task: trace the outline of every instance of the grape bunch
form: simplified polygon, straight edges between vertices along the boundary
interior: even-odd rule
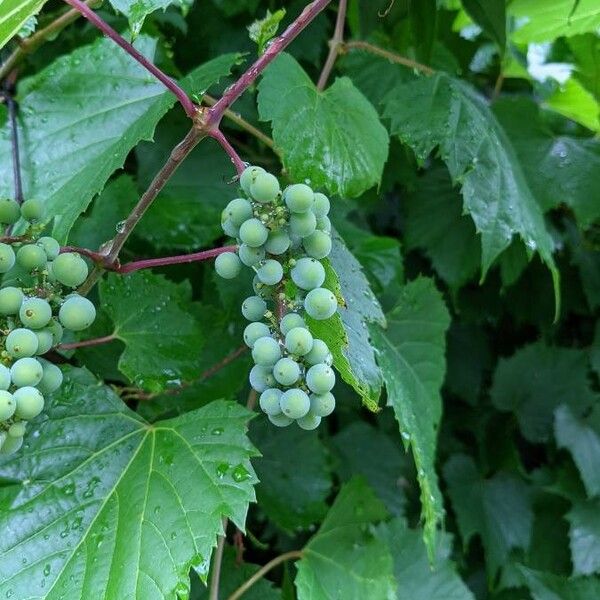
[[[254,364],[249,376],[251,387],[260,393],[259,405],[274,425],[284,427],[295,421],[302,429],[313,430],[335,409],[335,399],[331,391],[335,383],[332,354],[325,342],[312,336],[306,325],[303,314],[320,321],[330,318],[337,310],[336,296],[323,286],[326,275],[320,260],[328,256],[331,250],[331,224],[328,216],[330,205],[327,197],[302,183],[290,185],[282,191],[277,178],[260,167],[250,166],[240,175],[240,186],[245,195],[232,200],[222,213],[222,227],[227,236],[237,239],[238,251],[221,253],[214,262],[217,273],[228,280],[236,277],[244,264],[255,271],[253,286],[255,294],[245,299],[241,308],[243,316],[250,321],[244,332],[244,341],[251,348]]]
[[[0,199],[0,224],[10,227],[21,218],[30,223],[24,235],[4,238],[0,245],[0,274],[6,275],[12,285],[5,285],[0,290],[0,453],[9,454],[16,452],[22,445],[27,422],[40,414],[44,406],[44,394],[51,393],[60,387],[63,378],[61,370],[57,366],[41,357],[62,341],[63,328],[73,331],[80,331],[90,326],[95,318],[95,307],[89,300],[71,291],[87,278],[88,266],[78,253],[62,252],[58,241],[48,236],[41,236],[43,207],[39,201],[30,198],[21,205],[11,199]]]

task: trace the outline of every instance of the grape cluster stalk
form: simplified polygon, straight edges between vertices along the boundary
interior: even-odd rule
[[[62,252],[57,239],[43,235],[43,204],[35,199],[28,199],[20,205],[12,198],[0,199],[0,224],[10,227],[22,219],[29,224],[23,235],[5,238],[5,242],[0,242],[0,272],[3,276],[3,286],[0,293],[0,454],[12,454],[21,447],[28,422],[38,416],[44,408],[45,396],[57,390],[62,383],[63,375],[56,365],[41,357],[61,342],[64,330],[80,331],[90,326],[95,319],[96,313],[93,302],[71,291],[85,281],[88,274],[88,266],[78,253]]]
[[[259,393],[259,405],[273,425],[284,427],[295,421],[302,429],[311,430],[318,427],[323,417],[330,415],[335,407],[335,399],[331,391],[335,384],[332,355],[325,341],[313,337],[306,324],[304,315],[316,320],[327,320],[337,311],[337,300],[333,292],[324,287],[326,272],[321,260],[329,255],[332,248],[329,198],[303,183],[292,184],[282,191],[277,177],[256,166],[249,166],[242,172],[240,179],[241,195],[229,202],[222,214],[222,228],[226,235],[236,239],[238,246],[237,251],[220,254],[215,261],[216,272],[225,279],[234,279],[245,265],[255,272],[253,286],[255,294],[245,299],[241,308],[243,316],[250,322],[244,332],[244,341],[250,347],[255,364],[249,374],[250,385]]]

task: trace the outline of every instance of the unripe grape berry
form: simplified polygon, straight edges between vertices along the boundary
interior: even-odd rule
[[[215,269],[218,275],[225,279],[233,279],[241,272],[241,262],[238,256],[233,252],[225,252],[216,256],[215,265]]]
[[[310,401],[308,396],[304,391],[294,388],[283,393],[280,400],[280,406],[283,414],[292,419],[298,419],[304,416],[308,413],[310,406]]]
[[[62,371],[54,364],[44,360],[42,363],[43,373],[42,378],[36,387],[44,394],[49,394],[57,390],[61,386],[63,379]]]
[[[330,218],[326,216],[325,217],[321,217],[317,219],[316,228],[321,231],[328,233],[330,233],[332,228]]]
[[[301,327],[294,327],[285,335],[285,348],[292,354],[302,356],[306,354],[311,350],[313,343],[313,338],[308,329]]]
[[[23,328],[18,328],[11,331],[6,338],[5,346],[7,351],[11,356],[16,358],[31,357],[35,355],[39,346],[39,342],[37,337],[33,331]]]
[[[40,200],[36,199],[29,199],[22,203],[20,209],[22,217],[26,220],[32,222],[41,220],[44,214],[44,208],[43,204]]]
[[[35,386],[41,381],[43,374],[43,369],[41,363],[34,358],[27,357],[18,359],[10,368],[12,382],[16,386],[20,388],[24,386]]]
[[[286,427],[290,425],[294,420],[283,414],[279,414],[277,415],[268,415],[269,421],[274,425],[278,427]]]
[[[298,327],[305,328],[306,326],[303,318],[297,313],[287,313],[281,320],[279,325],[281,333],[285,336],[292,328]]]
[[[306,237],[310,235],[315,231],[317,224],[317,220],[314,213],[310,212],[299,214],[292,214],[290,218],[290,230],[292,233],[301,237]]]
[[[53,346],[59,344],[62,339],[63,335],[63,328],[61,324],[53,317],[50,322],[46,328],[52,335],[53,339]]]
[[[96,318],[96,310],[92,302],[82,296],[74,295],[66,299],[60,308],[58,316],[61,324],[67,329],[74,331],[80,331],[90,326]]]
[[[52,316],[52,310],[49,303],[45,300],[40,298],[29,298],[24,301],[21,306],[19,312],[19,318],[24,325],[32,329],[40,329],[48,324]]]
[[[38,342],[38,348],[35,354],[38,355],[42,355],[46,353],[51,349],[54,344],[53,339],[53,335],[49,329],[45,328],[46,329],[35,330],[34,333],[36,335]]]
[[[322,420],[320,416],[313,414],[311,410],[303,417],[299,418],[296,422],[299,427],[305,430],[313,430],[317,428],[320,424]]]
[[[311,351],[304,356],[304,359],[307,364],[312,366],[321,363],[331,365],[333,358],[331,353],[327,345],[323,340],[315,338],[313,344]]]
[[[331,414],[335,408],[335,398],[331,392],[327,392],[323,394],[312,394],[309,396],[310,402],[310,412],[320,417],[325,417]]]
[[[330,254],[332,247],[332,243],[331,236],[327,233],[316,229],[312,234],[302,239],[302,243],[307,254],[311,257],[318,259],[322,259],[326,257]]]
[[[23,443],[23,437],[6,437],[0,449],[0,453],[6,455],[10,455],[15,453],[22,447]]]
[[[301,184],[294,184],[287,187],[284,193],[284,201],[292,213],[305,213],[312,207],[314,200],[314,194],[311,188],[305,184],[299,183]]]
[[[34,387],[28,386],[20,388],[14,392],[13,396],[16,403],[16,408],[15,415],[21,419],[30,420],[39,415],[43,409],[44,405],[44,398],[41,392]]]
[[[274,288],[265,284],[261,282],[257,275],[255,275],[252,284],[255,294],[259,296],[264,299],[269,299],[272,295]]]
[[[281,350],[277,341],[273,338],[269,336],[265,336],[256,340],[252,348],[252,356],[255,363],[259,365],[266,366],[274,365],[281,356]]]
[[[302,243],[302,237],[297,235],[290,231],[289,233],[290,239],[290,249],[292,250],[296,250],[300,248]]]
[[[10,286],[0,289],[0,315],[12,315],[17,314],[24,299],[24,295],[20,288]]]
[[[276,415],[281,414],[280,399],[282,395],[282,391],[276,388],[269,388],[262,392],[259,398],[259,405],[263,412],[269,415]]]
[[[260,365],[254,365],[250,371],[249,376],[249,381],[252,388],[258,392],[261,393],[275,385],[275,380],[273,376],[271,367],[267,367]]]
[[[243,335],[244,340],[247,346],[251,348],[253,347],[255,342],[260,338],[265,337],[270,335],[270,331],[269,327],[265,324],[261,322],[254,322],[247,325],[245,329]]]
[[[75,288],[82,284],[88,276],[88,269],[87,265],[83,259],[78,253],[68,252],[59,255],[52,263],[52,273],[60,283],[68,287]]]
[[[290,358],[285,357],[276,362],[273,368],[273,375],[278,383],[285,386],[293,385],[300,378],[300,367],[297,362]]]
[[[314,195],[314,203],[312,207],[312,210],[316,217],[319,218],[327,216],[330,210],[330,202],[328,198],[323,194],[317,191]]]
[[[248,166],[243,172],[240,177],[239,183],[242,188],[246,194],[250,195],[250,189],[251,185],[259,173],[264,173],[265,171],[262,167],[254,166]]]
[[[15,438],[23,437],[26,431],[26,422],[20,421],[21,422],[16,422],[11,425],[8,430],[8,436]]]
[[[0,273],[5,273],[9,271],[14,265],[16,260],[14,251],[10,245],[4,243],[0,243]]]
[[[279,182],[275,176],[266,172],[261,173],[257,173],[253,181],[250,186],[250,194],[257,202],[264,203],[274,202],[280,192]]]
[[[4,421],[10,418],[14,415],[16,408],[16,402],[12,394],[4,390],[0,390],[0,421]]]
[[[261,282],[269,286],[275,285],[280,282],[283,276],[283,268],[279,262],[273,259],[268,259],[262,262],[256,273]]]
[[[11,384],[10,369],[4,365],[0,363],[0,390],[8,390]]]
[[[256,265],[260,262],[265,258],[265,249],[262,247],[251,247],[246,244],[242,243],[238,249],[238,254],[240,259],[243,264],[249,267]]]
[[[262,319],[267,309],[266,302],[258,296],[250,296],[243,301],[241,309],[243,316],[250,321],[258,321]]]
[[[313,366],[307,371],[305,379],[306,383],[310,390],[316,394],[324,394],[330,391],[335,386],[335,374],[332,368],[325,364],[318,364]]]
[[[11,225],[17,222],[21,216],[19,204],[15,200],[7,198],[2,198],[0,201],[0,223],[6,225]]]
[[[17,252],[16,257],[17,262],[25,271],[29,272],[37,269],[41,269],[45,267],[47,262],[47,257],[45,251],[40,247],[34,244],[23,245]]]
[[[290,246],[291,241],[288,235],[284,230],[278,229],[269,233],[265,246],[266,251],[274,255],[279,255],[285,253]]]
[[[266,241],[268,237],[268,230],[262,222],[256,218],[252,218],[247,220],[240,226],[239,235],[240,240],[245,244],[254,248],[262,246]]]
[[[48,260],[53,260],[57,258],[60,252],[60,245],[57,240],[51,237],[47,236],[43,236],[38,239],[37,243],[45,252]]]
[[[309,316],[317,320],[324,320],[329,318],[337,311],[337,300],[335,296],[331,291],[324,288],[317,288],[309,291],[304,301],[304,306],[306,311]]]
[[[242,223],[253,217],[253,211],[252,204],[247,199],[241,198],[235,198],[229,202],[224,211],[231,223],[238,228],[242,225]]]
[[[313,258],[304,257],[299,259],[291,270],[291,277],[294,283],[300,288],[304,290],[311,290],[319,287],[325,282],[325,272],[324,268],[320,262]]]
[[[239,234],[239,227],[233,224],[231,220],[227,218],[221,222],[221,226],[224,233],[228,236],[233,238],[237,238]]]

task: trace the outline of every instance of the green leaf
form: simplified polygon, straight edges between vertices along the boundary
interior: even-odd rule
[[[386,510],[362,479],[356,478],[343,486],[321,527],[304,549],[302,559],[296,563],[298,573],[295,582],[297,590],[298,600],[329,600],[336,598],[347,600],[363,600],[367,597],[382,600],[391,600],[395,598],[395,587],[392,560],[386,544],[369,529],[369,525],[386,517]]]
[[[15,35],[19,32],[21,28],[30,17],[38,13],[44,4],[46,0],[3,0],[0,6],[0,48],[4,47],[11,39]]]
[[[555,434],[557,445],[568,450],[571,454],[576,465],[589,496],[600,496],[600,411],[596,409],[587,418],[579,418],[566,404],[557,408],[555,418]]]
[[[540,2],[536,0],[516,0],[510,4],[509,14],[524,24],[512,33],[512,40],[517,44],[550,41],[562,36],[571,36],[589,31],[595,31],[600,25],[600,8],[596,0],[554,0],[550,2]]]
[[[484,275],[498,255],[508,247],[514,235],[519,234],[530,251],[537,250],[553,274],[556,295],[558,292],[558,274],[552,257],[553,241],[546,229],[541,211],[527,183],[509,139],[484,100],[469,84],[439,73],[430,77],[422,77],[411,83],[398,85],[387,97],[384,115],[391,120],[391,132],[414,149],[419,160],[424,160],[437,145],[453,180],[461,183],[465,210],[470,214],[481,237],[482,249],[482,270]]]
[[[449,559],[451,551],[451,538],[447,535],[442,536],[433,569],[428,559],[427,550],[422,539],[422,534],[419,530],[409,529],[404,519],[396,519],[378,527],[378,532],[388,544],[394,561],[394,573],[398,583],[397,600],[474,600],[474,596],[457,574],[454,566]]]
[[[331,492],[332,482],[327,453],[316,432],[306,432],[297,427],[291,427],[283,429],[273,427],[265,417],[253,424],[250,436],[255,446],[260,450],[262,457],[253,463],[260,481],[256,491],[259,505],[266,513],[271,521],[283,529],[291,533],[298,529],[305,529],[314,524],[321,521],[327,512],[326,501]],[[289,454],[292,447],[294,454]]]
[[[126,407],[109,387],[101,384],[85,371],[70,370],[65,385],[49,400],[45,419],[34,424],[23,451],[0,462],[3,485],[0,496],[2,530],[12,532],[0,542],[3,559],[0,564],[3,591],[17,598],[142,598],[146,600],[185,597],[189,591],[189,568],[193,567],[205,578],[212,549],[222,531],[222,518],[227,517],[243,529],[249,502],[253,501],[255,477],[248,459],[256,454],[245,433],[250,413],[238,404],[218,401],[180,417],[151,426]],[[231,474],[221,478],[218,467],[224,463],[235,465]]]
[[[409,0],[408,7],[412,33],[412,38],[415,48],[415,52],[417,60],[426,64],[431,64],[431,57],[436,38],[438,13],[436,0]]]
[[[192,6],[194,0],[109,0],[112,6],[128,18],[131,31],[134,36],[138,35],[147,16],[155,11],[162,9],[164,12],[170,5],[175,5],[179,7],[185,12]]]
[[[547,442],[551,435],[555,408],[560,404],[567,404],[579,414],[597,400],[590,388],[588,378],[588,354],[583,350],[545,346],[541,343],[535,343],[522,348],[510,357],[500,359],[494,375],[491,391],[491,397],[494,404],[499,410],[512,412],[516,415],[523,437],[532,442]]]
[[[569,80],[555,90],[553,94],[545,100],[544,107],[560,114],[581,124],[594,132],[600,131],[600,106],[592,93],[585,89],[581,83],[572,76]]]
[[[268,9],[264,18],[255,20],[248,28],[249,36],[251,40],[257,44],[259,55],[263,53],[267,44],[276,34],[280,24],[286,13],[286,9],[279,9],[272,14]]]
[[[595,98],[600,101],[600,37],[594,33],[589,33],[568,38],[568,45],[575,58],[575,64],[576,68],[574,75]]]
[[[466,455],[456,454],[446,463],[443,470],[450,498],[465,548],[475,534],[480,536],[485,552],[485,561],[490,578],[494,578],[499,568],[503,566],[507,559],[511,550],[516,549],[527,550],[530,542],[533,523],[533,514],[529,489],[523,481],[512,474],[500,473],[489,479],[482,479],[472,458]]]
[[[567,513],[566,517],[570,524],[569,534],[574,574],[579,575],[588,575],[600,571],[600,500],[595,500],[575,502],[571,510]]]
[[[266,71],[259,86],[258,105],[261,120],[272,122],[274,142],[282,152],[284,165],[293,180],[309,180],[314,188],[324,188],[328,193],[345,197],[355,197],[380,182],[388,151],[388,135],[372,105],[354,86],[348,78],[338,78],[325,92],[318,91],[308,76],[291,56],[283,54],[276,58]]]
[[[498,46],[502,55],[506,45],[506,5],[505,0],[462,0],[462,4],[464,8],[469,15]]]
[[[101,304],[114,323],[114,336],[124,342],[126,347],[119,362],[119,369],[132,381],[141,387],[157,392],[167,386],[177,386],[183,381],[199,377],[199,356],[204,340],[203,332],[195,309],[191,303],[191,287],[188,282],[176,284],[161,276],[144,271],[125,276],[112,273],[100,283],[100,294]]]
[[[591,350],[591,363],[599,378],[600,376],[600,320],[596,324],[595,335]]]
[[[369,409],[375,411],[379,409],[377,403],[381,392],[382,382],[381,372],[375,361],[374,351],[369,340],[368,323],[385,324],[385,319],[378,301],[373,294],[359,264],[337,233],[332,232],[333,244],[331,254],[324,262],[326,273],[325,287],[333,291],[346,305],[340,303],[337,313],[325,321],[318,321],[306,316],[306,322],[314,336],[325,341],[331,350],[334,358],[334,365],[341,375],[343,380],[355,389]]]
[[[522,575],[524,582],[528,587],[531,592],[533,600],[589,600],[600,597],[600,579],[596,578],[574,578],[570,579],[549,573],[544,573],[521,567],[519,569]]]
[[[442,410],[440,391],[445,372],[445,335],[450,323],[450,317],[442,297],[431,279],[419,278],[407,284],[403,289],[397,305],[388,315],[388,327],[385,332],[377,327],[371,327],[372,339],[378,352],[377,357],[386,384],[388,403],[393,407],[405,447],[412,450],[421,492],[421,501],[425,540],[431,559],[434,555],[436,529],[443,517],[443,504],[435,468],[436,441]]]

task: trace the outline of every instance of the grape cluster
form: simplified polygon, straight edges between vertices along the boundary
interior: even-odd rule
[[[260,393],[259,405],[274,425],[284,427],[295,421],[302,429],[313,430],[335,409],[335,399],[331,391],[335,383],[331,352],[324,341],[313,338],[303,318],[304,313],[317,320],[329,319],[337,310],[336,296],[323,286],[326,275],[320,260],[328,256],[331,250],[331,224],[328,216],[330,205],[328,198],[303,183],[291,185],[281,191],[277,178],[260,167],[250,166],[240,176],[240,185],[246,197],[234,198],[222,213],[222,228],[227,235],[237,239],[238,252],[225,252],[217,257],[215,267],[218,274],[227,279],[236,278],[244,264],[255,271],[253,285],[255,294],[245,299],[241,308],[243,316],[250,321],[244,332],[244,341],[251,349],[255,364],[249,376],[251,386]]]
[[[22,218],[30,223],[24,235],[4,239],[8,243],[0,242],[0,274],[7,274],[15,267],[19,268],[12,279],[19,282],[19,286],[11,285],[0,288],[0,453],[9,454],[17,451],[22,445],[27,422],[40,414],[44,406],[44,395],[54,392],[62,383],[62,372],[57,366],[41,357],[62,340],[63,328],[78,332],[91,325],[95,318],[95,307],[89,300],[75,293],[64,292],[83,283],[88,274],[87,263],[76,253],[62,252],[58,241],[48,236],[40,236],[42,228],[43,205],[35,199],[27,200],[21,205],[11,199],[0,199],[0,225],[11,226]]]

